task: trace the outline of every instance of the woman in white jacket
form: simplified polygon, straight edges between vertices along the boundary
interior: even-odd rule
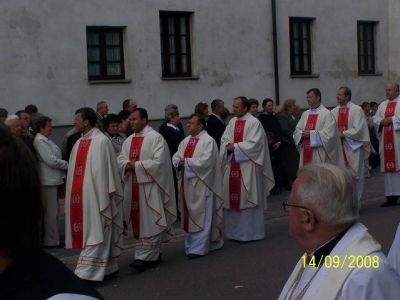
[[[58,208],[59,204],[57,195],[58,187],[63,184],[63,178],[65,178],[65,172],[68,167],[68,162],[61,159],[61,149],[52,141],[49,138],[52,132],[52,121],[49,117],[41,116],[36,121],[36,129],[37,133],[34,140],[34,147],[37,151],[42,189],[42,196],[44,211],[44,228],[43,245],[49,247],[54,247],[61,246],[60,243],[58,228]]]

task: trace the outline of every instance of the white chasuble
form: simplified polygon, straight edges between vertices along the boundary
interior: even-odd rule
[[[305,148],[304,138],[302,136],[304,130],[306,130],[306,125],[310,123],[308,119],[315,115],[318,115],[315,126],[310,132],[310,146],[312,149],[312,154],[309,163],[331,163],[344,168],[345,163],[344,162],[343,153],[336,121],[332,113],[321,104],[317,109],[310,109],[304,112],[303,113],[299,122],[293,135],[294,140],[300,153],[300,158],[299,167],[304,166]]]
[[[206,203],[208,197],[213,201],[211,241],[222,240],[223,214],[223,201],[221,196],[222,186],[222,182],[217,144],[213,138],[209,136],[207,132],[203,130],[197,137],[188,136],[182,141],[173,157],[173,165],[177,168],[180,161],[185,160],[185,167],[178,174],[179,192],[182,216],[182,223],[183,229],[187,232],[193,233],[201,231],[210,224],[204,224],[207,208]]]
[[[135,133],[128,137],[123,144],[121,152],[118,158],[119,168],[124,181],[124,210],[125,220],[127,224],[132,224],[130,233],[133,233],[136,239],[149,238],[157,235],[170,229],[172,224],[176,219],[176,210],[175,195],[170,157],[168,147],[163,137],[149,126],[146,126],[141,132]],[[129,161],[134,161],[135,172],[130,171],[126,172],[125,167]],[[141,153],[134,153],[138,148]],[[138,159],[132,159],[137,155]],[[136,142],[140,139],[140,143]]]
[[[250,114],[247,113],[239,118],[235,117],[231,119],[225,130],[221,139],[220,157],[222,162],[223,187],[222,194],[224,201],[224,207],[236,211],[256,207],[260,200],[264,202],[264,207],[266,207],[266,200],[270,191],[274,186],[274,181],[267,139],[265,132],[260,122]],[[262,177],[263,198],[259,200],[257,189],[257,183],[256,176],[258,168]],[[229,143],[234,145],[234,153],[228,154],[226,147]]]

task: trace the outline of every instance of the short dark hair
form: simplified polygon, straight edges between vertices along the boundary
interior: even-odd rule
[[[191,114],[189,118],[189,120],[194,117],[197,117],[199,124],[201,124],[203,126],[203,130],[204,129],[208,128],[206,126],[206,120],[203,115],[195,113],[193,114]]]
[[[205,109],[208,108],[208,104],[204,102],[200,102],[196,104],[195,108],[194,113],[201,114],[202,114]]]
[[[21,118],[21,114],[24,113],[28,113],[24,110],[19,110],[14,114],[16,115],[20,118]]]
[[[30,114],[38,113],[38,109],[36,105],[30,104],[25,107],[25,112],[29,113]]]
[[[242,106],[247,108],[247,111],[250,107],[250,103],[248,99],[249,98],[247,98],[243,96],[237,96],[239,97],[235,97],[234,99],[238,99],[242,101],[241,102]]]
[[[118,115],[114,114],[109,114],[101,121],[103,121],[104,129],[107,129],[110,124],[113,123],[120,123],[122,122],[120,117]]]
[[[26,145],[19,139],[13,136],[9,130],[4,126],[0,124],[0,203],[1,207],[0,212],[0,249],[13,258],[35,254],[41,249],[40,245],[42,218],[41,186],[35,158]]]
[[[148,122],[148,114],[146,109],[142,108],[136,108],[136,109],[132,111],[132,113],[137,112],[139,112],[139,115],[141,119],[146,119],[146,122]]]
[[[369,103],[371,108],[372,107],[378,106],[378,103],[374,101],[372,101]]]
[[[129,108],[129,104],[131,100],[132,99],[126,99],[125,101],[124,99],[122,106],[123,110],[127,110]]]
[[[264,108],[268,102],[272,102],[273,104],[273,100],[270,98],[265,98],[262,103],[262,107]]]
[[[75,114],[81,114],[81,116],[83,120],[88,120],[88,121],[91,126],[91,127],[95,127],[95,126],[97,122],[97,115],[95,111],[92,108],[88,107],[84,107],[79,109],[78,109]]]
[[[345,96],[349,98],[349,102],[351,100],[352,94],[351,90],[350,88],[346,86],[343,86],[339,88],[339,90],[343,89],[344,91]]]
[[[215,111],[220,105],[224,103],[223,100],[219,99],[216,99],[211,102],[211,107],[212,111]]]
[[[39,116],[35,121],[35,128],[36,132],[40,132],[40,129],[45,128],[45,127],[47,124],[47,123],[52,121],[52,119],[46,116]]]
[[[125,120],[130,117],[131,112],[127,110],[122,110],[118,113],[118,117],[119,116],[121,120]]]
[[[319,97],[320,99],[320,101],[322,101],[322,97],[321,92],[318,88],[312,88],[308,90],[306,94],[308,95],[309,93],[313,92],[314,94],[315,95]]]
[[[253,105],[257,105],[258,108],[259,104],[259,101],[257,99],[251,98],[249,100],[249,106],[251,107]]]
[[[8,115],[8,111],[6,109],[2,108],[0,108],[0,117],[6,118]]]

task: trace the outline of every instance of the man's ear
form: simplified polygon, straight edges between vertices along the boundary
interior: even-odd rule
[[[316,218],[313,212],[312,211],[307,209],[308,210],[303,210],[302,214],[301,215],[301,223],[306,231],[310,232],[315,230],[317,223],[318,223]]]

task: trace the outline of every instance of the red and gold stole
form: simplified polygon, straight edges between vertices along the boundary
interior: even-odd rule
[[[384,146],[383,144],[384,154],[384,168],[385,172],[396,172],[396,161],[395,157],[394,136],[394,131],[393,124],[391,124],[387,126],[384,126],[383,140]],[[392,117],[394,116],[395,111],[397,102],[389,102],[387,105],[385,112],[385,118]]]
[[[304,137],[303,146],[303,165],[307,164],[311,162],[312,162],[313,154],[313,150],[311,147],[310,135],[309,137]],[[318,114],[309,114],[307,120],[305,128],[305,130],[315,130],[317,122],[318,116]]]
[[[234,153],[232,156],[230,168],[229,187],[229,191],[230,209],[235,210],[240,210],[241,183],[242,174],[241,173],[240,164],[236,162]],[[245,126],[246,120],[236,120],[234,130],[234,143],[239,143],[243,141],[244,130]]]
[[[83,187],[86,164],[88,154],[91,143],[91,139],[82,139],[79,143],[76,158],[72,183],[70,205],[70,220],[72,243],[72,248],[78,249],[82,249],[83,245],[83,202],[82,204],[83,196]]]
[[[348,125],[349,109],[350,108],[347,107],[343,108],[339,108],[338,113],[338,128],[341,133],[346,130],[348,129]],[[348,166],[348,160],[346,154],[344,150],[343,143],[343,138],[342,140],[342,146],[345,163],[346,166]]]
[[[181,186],[181,190],[183,209],[183,223],[185,232],[189,232],[189,214],[187,206],[186,201],[184,190],[184,173],[182,173]],[[199,138],[195,138],[191,137],[185,149],[184,154],[184,158],[192,158],[196,147],[199,140]]]
[[[139,205],[140,201],[139,197],[139,185],[137,181],[137,177],[135,172],[132,172],[132,176],[131,187],[132,191],[131,204],[131,212],[130,216],[133,230],[134,238],[139,240],[140,236],[140,209]],[[140,160],[140,153],[144,138],[143,135],[139,137],[133,137],[131,143],[129,155],[129,159],[132,163]]]

